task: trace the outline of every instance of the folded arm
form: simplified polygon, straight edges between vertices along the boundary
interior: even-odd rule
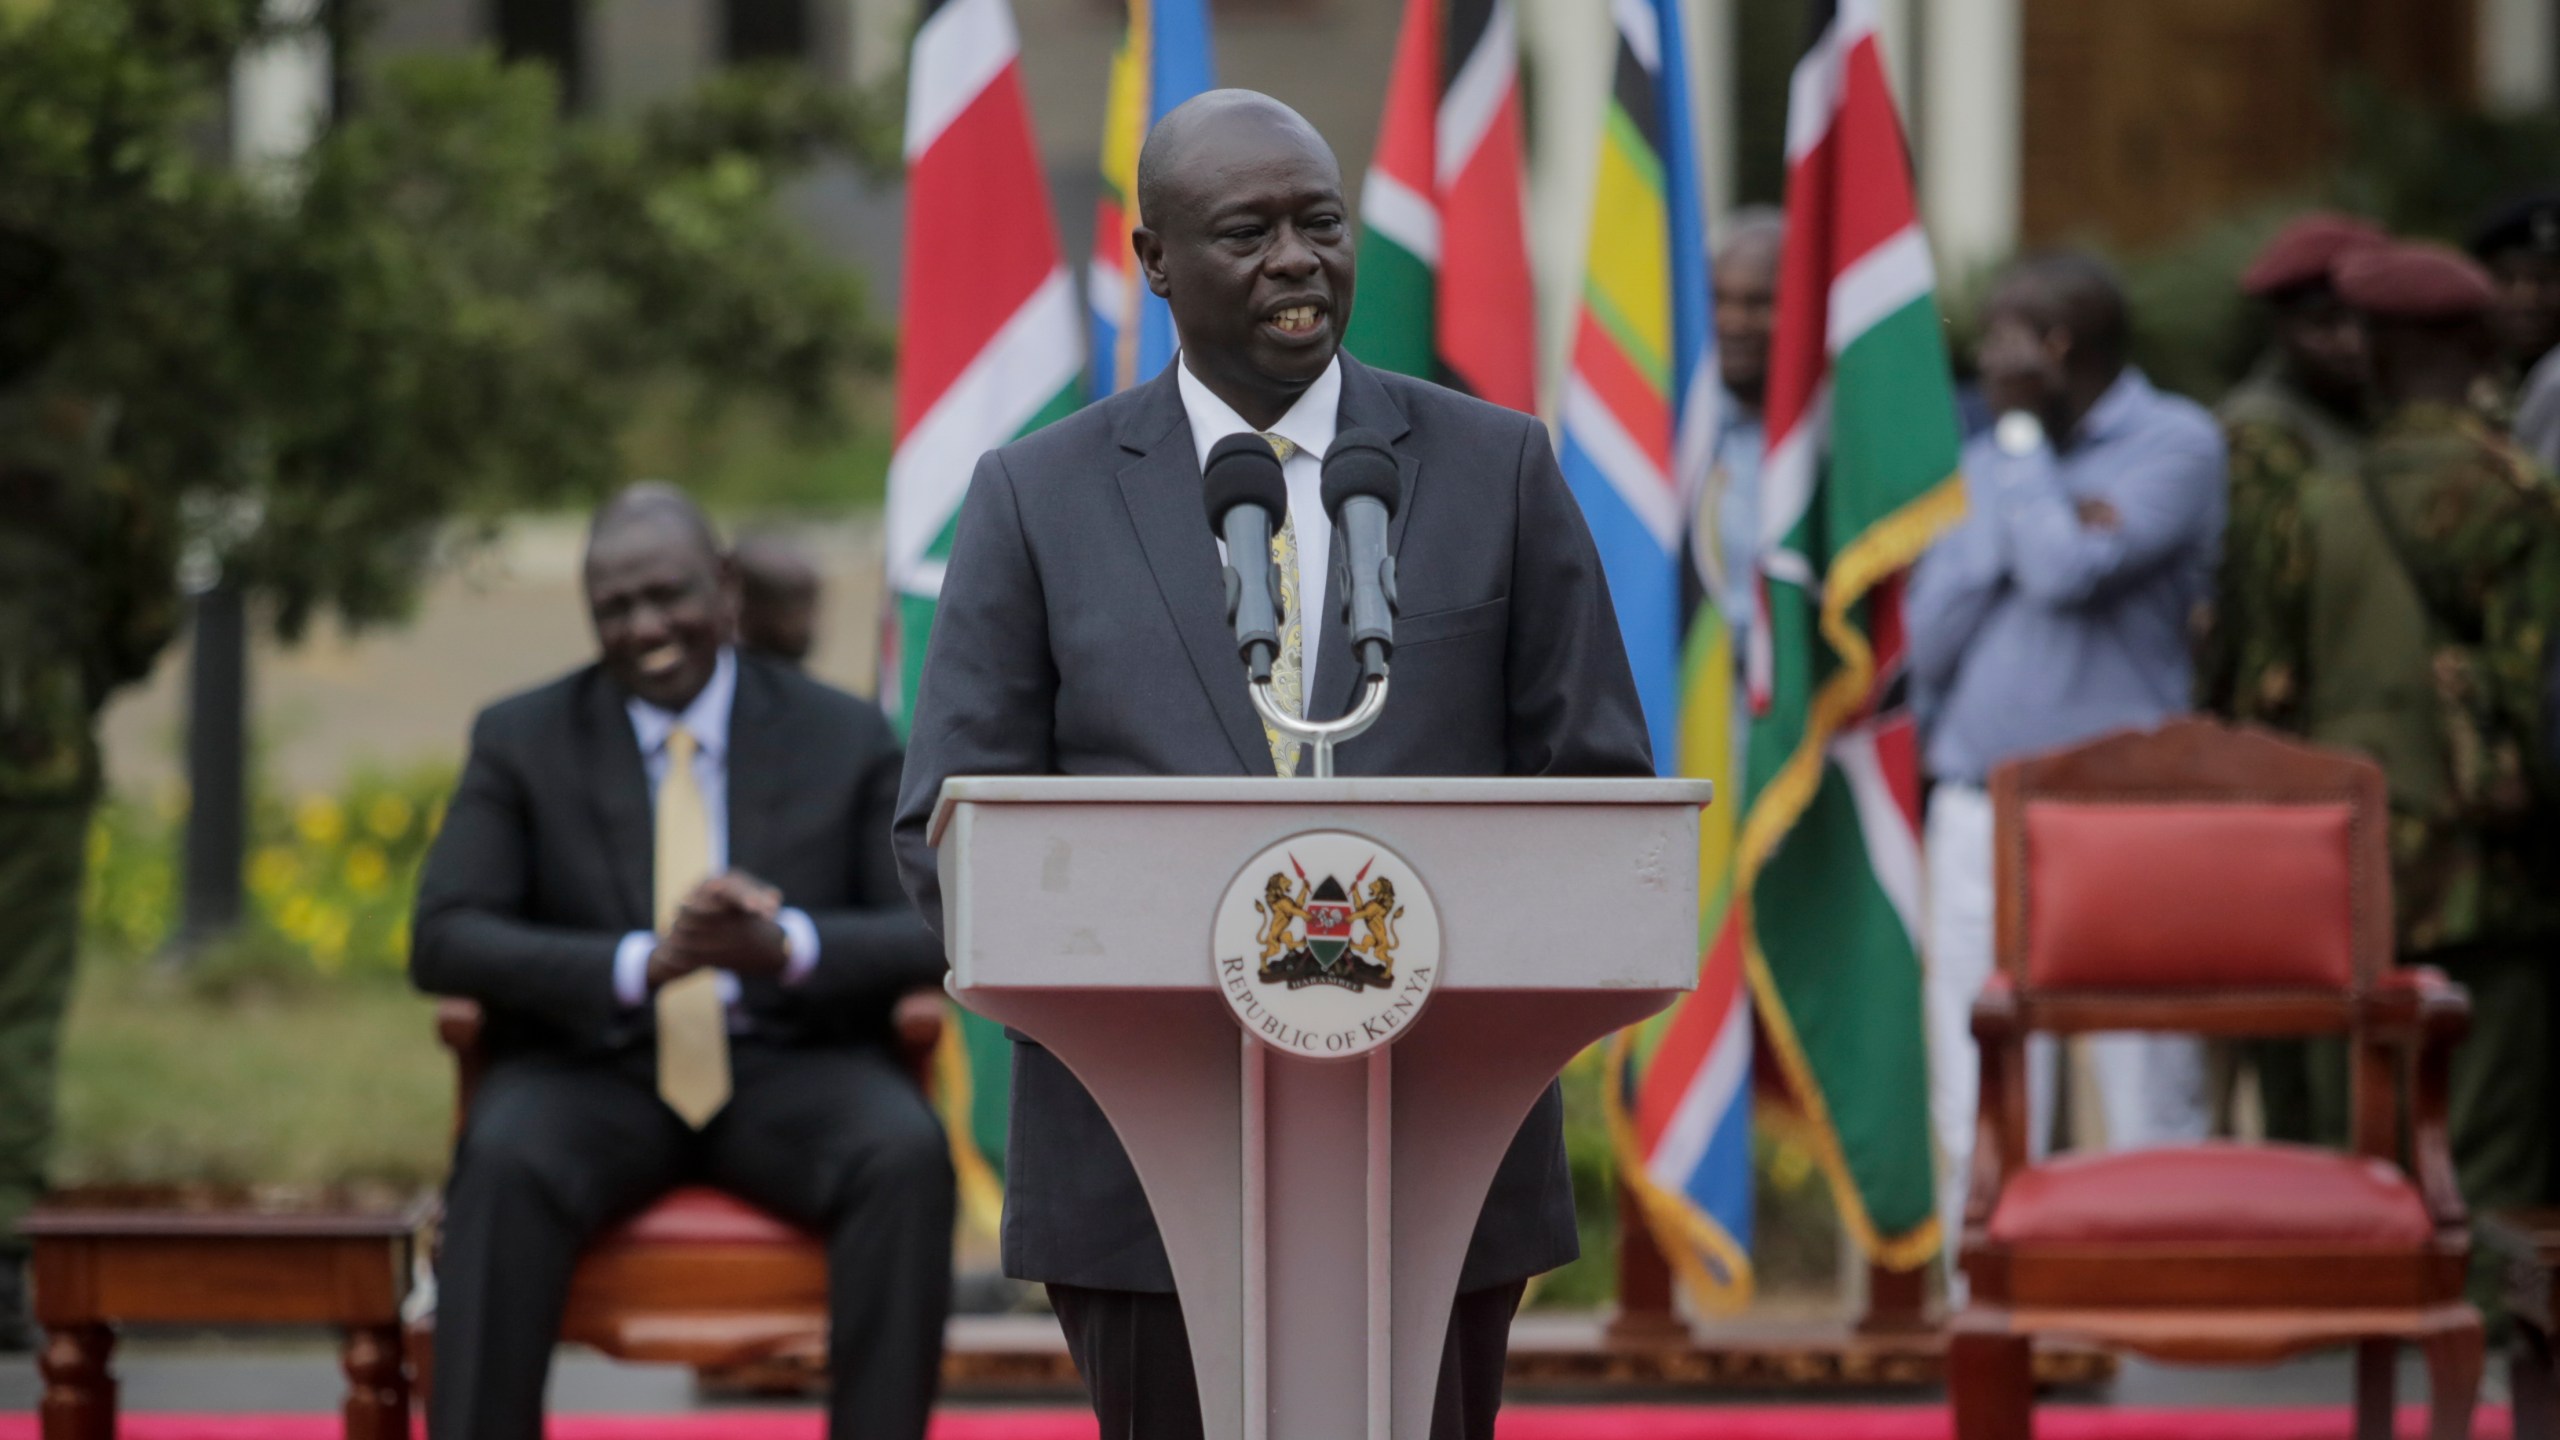
[[[2219,541],[2211,522],[2219,507],[2226,473],[2220,438],[2207,431],[2128,457],[2126,464],[2108,476],[2094,497],[2114,513],[2109,524],[2085,523],[2046,449],[2025,456],[1993,458],[1994,478],[1987,488],[1990,513],[2003,533],[2011,577],[2023,593],[2053,607],[2071,607],[2104,600],[2166,567],[2198,546]]]

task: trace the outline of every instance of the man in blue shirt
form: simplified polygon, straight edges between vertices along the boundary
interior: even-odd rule
[[[1719,375],[1724,393],[1702,512],[1715,543],[1699,547],[1698,565],[1739,644],[1755,610],[1759,475],[1767,448],[1763,409],[1775,320],[1777,276],[1783,240],[1783,214],[1771,207],[1751,207],[1734,214],[1712,267]]]
[[[1936,783],[1926,821],[1928,1010],[1933,1120],[1941,1144],[1941,1212],[1955,1235],[1975,1124],[1978,1063],[1969,1028],[1970,1008],[1992,970],[1992,831],[1985,779],[2002,762],[2124,728],[2149,726],[2189,708],[2192,620],[2208,598],[2224,521],[2225,450],[2218,426],[2202,407],[2156,390],[2127,360],[2129,325],[2121,288],[2101,263],[2079,254],[2051,254],[2015,263],[1993,287],[1977,358],[1996,423],[1963,454],[1970,515],[1923,556],[1907,592],[1911,658],[1927,768]],[[2107,1141],[2116,1148],[2200,1140],[2209,1128],[2201,1044],[2192,1037],[2117,1034],[2091,1041]],[[2045,1138],[2053,1083],[2049,1048],[2029,1056],[2034,1141]]]

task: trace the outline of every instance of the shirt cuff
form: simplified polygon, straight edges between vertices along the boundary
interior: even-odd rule
[[[613,982],[616,999],[624,1008],[638,1008],[649,1000],[647,973],[648,962],[657,942],[654,932],[634,931],[622,937],[615,952]]]
[[[787,958],[780,980],[784,986],[798,986],[815,968],[819,958],[819,938],[813,922],[806,912],[796,907],[783,907],[775,918],[786,939]]]

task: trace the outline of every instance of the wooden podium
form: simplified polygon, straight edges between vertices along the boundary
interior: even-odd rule
[[[1208,1440],[1420,1440],[1427,1434],[1448,1313],[1474,1222],[1506,1146],[1541,1091],[1584,1046],[1665,1007],[1695,983],[1698,960],[1698,811],[1712,793],[1700,780],[959,778],[946,783],[936,815],[952,992],[961,1004],[1043,1043],[1089,1088],[1128,1150],[1162,1230],[1190,1333]]]

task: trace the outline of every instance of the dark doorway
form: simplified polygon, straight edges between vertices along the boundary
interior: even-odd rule
[[[502,56],[509,61],[535,61],[549,65],[556,76],[564,108],[577,109],[586,98],[584,39],[581,17],[582,0],[491,0],[490,31]]]
[[[798,63],[806,61],[814,50],[808,0],[727,0],[722,9],[721,58],[731,64],[770,62]]]

